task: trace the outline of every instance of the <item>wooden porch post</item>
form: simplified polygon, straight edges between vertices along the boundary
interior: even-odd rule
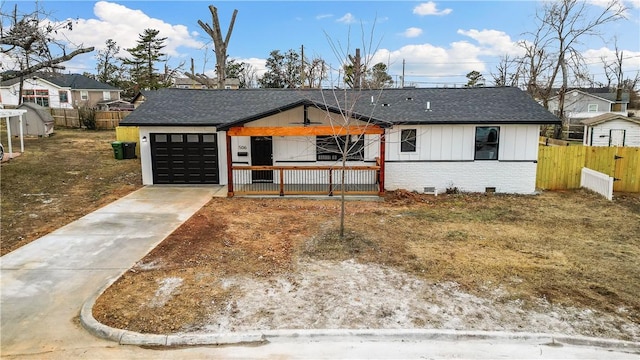
[[[380,168],[379,191],[379,196],[383,196],[385,191],[385,151],[386,146],[385,143],[385,132],[383,131],[384,132],[380,134]]]
[[[228,193],[228,197],[233,197],[234,195],[233,181],[232,160],[231,137],[228,130],[226,133],[226,143],[227,165],[227,171]]]

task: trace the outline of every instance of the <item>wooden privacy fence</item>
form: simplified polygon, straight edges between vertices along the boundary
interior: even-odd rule
[[[51,108],[50,111],[54,120],[54,125],[59,126],[75,128],[80,128],[83,126],[78,109],[65,109]],[[95,111],[95,115],[96,129],[114,129],[119,126],[120,121],[132,112],[130,111]]]
[[[51,108],[50,111],[52,116],[54,120],[54,126],[59,126],[75,128],[80,128],[81,126],[78,109],[65,109]]]
[[[115,128],[116,134],[116,140],[123,142],[135,142],[136,144],[135,152],[137,157],[140,158],[139,130],[139,127],[119,126]]]
[[[123,119],[131,113],[131,111],[96,111],[95,113],[96,129],[114,129],[118,127],[121,120]]]
[[[598,147],[576,146],[541,146],[539,150],[537,171],[536,188],[551,190],[576,189],[580,187],[581,168],[585,167],[608,175],[614,178],[614,191],[627,192],[640,192],[640,147]]]

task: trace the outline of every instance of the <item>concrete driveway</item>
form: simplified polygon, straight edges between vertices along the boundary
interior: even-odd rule
[[[108,283],[126,271],[214,196],[226,196],[222,187],[146,187],[125,197],[0,258],[1,271],[0,304],[1,313],[0,356],[9,359],[279,359],[387,358],[514,358],[541,359],[564,358],[637,359],[640,348],[621,342],[594,342],[590,340],[560,339],[547,336],[502,334],[425,331],[403,331],[383,330],[269,331],[262,333],[266,342],[262,345],[240,346],[168,348],[147,348],[125,345],[95,337],[79,325],[78,316],[83,303]]]
[[[212,198],[222,187],[145,187],[39,239],[0,258],[1,270],[1,292],[0,296],[1,318],[1,332],[0,349],[2,356],[25,354],[44,354],[70,345],[93,344],[100,341],[78,326],[76,319],[84,301],[109,281],[118,277],[171,233]]]

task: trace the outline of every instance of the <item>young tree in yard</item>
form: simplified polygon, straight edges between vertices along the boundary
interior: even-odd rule
[[[326,118],[330,120],[332,129],[346,129],[346,135],[333,135],[330,140],[331,150],[335,152],[343,169],[348,169],[347,161],[362,160],[365,148],[377,142],[367,143],[365,139],[366,129],[372,126],[371,120],[378,105],[377,104],[383,90],[382,86],[375,90],[371,90],[365,95],[362,86],[367,84],[363,72],[368,68],[372,57],[366,54],[371,47],[363,43],[362,47],[364,54],[361,54],[361,49],[357,48],[354,55],[349,54],[349,49],[343,49],[328,37],[329,43],[335,56],[342,65],[338,72],[343,72],[337,77],[339,81],[345,83],[350,87],[332,85],[331,90],[322,90],[323,103],[338,109],[338,114],[326,110]],[[341,171],[339,182],[342,190],[340,199],[341,203],[339,233],[340,239],[345,240],[345,188],[346,182],[345,171]],[[367,103],[367,114],[358,113],[356,109],[363,102]],[[379,71],[386,70],[386,67],[378,67]],[[383,85],[385,77],[381,77]],[[373,54],[375,49],[371,49]]]
[[[167,38],[158,38],[159,30],[151,29],[145,29],[143,33],[138,35],[137,46],[127,49],[131,56],[130,58],[125,58],[124,63],[129,67],[132,80],[138,85],[139,89],[155,90],[163,87],[161,80],[157,73],[156,64],[162,60],[166,55],[161,51],[165,46],[164,42]]]

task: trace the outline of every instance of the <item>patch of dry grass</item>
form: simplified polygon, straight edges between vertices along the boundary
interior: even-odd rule
[[[62,128],[55,130],[55,135],[48,137],[25,137],[25,151],[22,155],[2,164],[0,168],[0,183],[2,220],[1,224],[2,240],[0,247],[2,255],[14,250],[142,186],[139,160],[115,160],[111,143],[115,138],[115,131],[92,131]],[[2,130],[0,137],[6,142],[6,134]],[[18,142],[14,138],[14,151]]]
[[[168,332],[196,327],[208,319],[193,314],[210,313],[223,303],[233,303],[234,290],[216,288],[222,279],[237,276],[250,276],[260,278],[295,273],[298,261],[306,257],[338,261],[348,259],[394,267],[434,282],[457,282],[464,290],[481,295],[499,288],[509,293],[502,300],[518,299],[533,307],[541,298],[555,304],[589,308],[615,314],[634,322],[640,321],[640,214],[636,211],[640,196],[632,195],[620,202],[610,202],[585,191],[547,192],[537,196],[461,194],[439,196],[390,194],[386,201],[351,201],[347,203],[346,236],[342,240],[337,234],[339,204],[336,200],[274,199],[214,199],[145,258],[142,262],[160,264],[152,270],[135,268],[120,280],[99,299],[93,315],[112,326],[147,332]],[[157,287],[157,281],[175,275],[185,280],[175,298],[162,309],[140,313]],[[158,326],[130,325],[134,319],[153,316]],[[195,299],[212,299],[205,312]],[[140,293],[123,305],[120,299],[133,293]]]

